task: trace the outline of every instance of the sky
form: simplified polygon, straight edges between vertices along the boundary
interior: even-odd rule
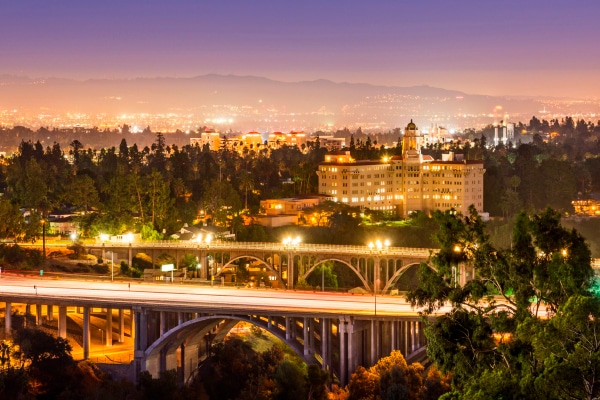
[[[188,77],[212,73],[260,76],[285,81],[327,79],[337,82],[358,82],[392,86],[427,85],[479,94],[497,95],[560,96],[600,98],[600,1],[596,0],[318,0],[289,1],[241,0],[101,0],[1,0],[0,5],[0,73],[38,78],[58,77],[75,79],[157,77]]]

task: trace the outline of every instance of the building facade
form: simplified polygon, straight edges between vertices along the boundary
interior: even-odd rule
[[[444,154],[441,160],[436,160],[429,156],[421,154],[423,138],[415,124],[411,121],[406,128],[402,143],[403,155],[379,160],[356,161],[352,158],[349,151],[328,153],[325,157],[325,161],[319,164],[318,174],[319,178],[319,192],[335,201],[363,208],[392,212],[404,217],[415,211],[430,212],[434,210],[446,210],[453,209],[466,215],[469,205],[474,205],[478,212],[483,212],[483,176],[485,171],[482,160],[464,160],[462,156],[451,153]]]

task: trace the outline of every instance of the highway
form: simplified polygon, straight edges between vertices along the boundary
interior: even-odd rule
[[[271,311],[280,314],[309,315],[313,316],[328,315],[381,316],[414,316],[418,314],[401,296],[386,296],[367,294],[328,293],[308,291],[290,291],[270,289],[256,289],[201,286],[173,283],[108,282],[104,281],[60,279],[9,275],[3,273],[0,279],[0,301],[64,305],[120,308],[141,307],[150,307],[157,310],[214,313],[246,313],[267,314]],[[441,314],[446,312],[451,308],[447,306],[437,312]]]

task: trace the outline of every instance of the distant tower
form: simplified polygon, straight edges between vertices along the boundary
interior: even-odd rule
[[[406,126],[404,135],[403,140],[403,159],[420,159],[420,150],[422,138],[418,129],[411,119],[410,123]]]
[[[514,123],[507,123],[506,128],[506,139],[507,143],[509,142],[513,142],[514,144],[515,125]]]

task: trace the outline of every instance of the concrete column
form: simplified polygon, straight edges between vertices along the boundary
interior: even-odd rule
[[[179,387],[183,387],[185,382],[185,376],[187,376],[186,371],[186,360],[185,343],[180,344],[181,367],[180,365]]]
[[[140,336],[140,350],[146,351],[148,344],[148,315],[145,309],[140,312],[139,326],[138,329]]]
[[[286,340],[287,341],[289,341],[291,338],[292,337],[291,332],[291,321],[289,316],[287,316],[283,318],[285,318],[286,334],[285,332]]]
[[[107,308],[106,311],[106,322],[105,331],[106,329],[105,336],[105,345],[108,346],[112,346],[112,308]]]
[[[36,304],[36,324],[37,326],[41,326],[43,323],[42,308],[42,304]]]
[[[404,328],[404,355],[405,357],[409,355],[410,353],[410,321],[405,321],[403,322]]]
[[[348,374],[347,367],[348,366],[347,361],[348,357],[347,344],[347,325],[345,321],[340,320],[338,328],[339,341],[340,347],[339,351],[340,369],[340,383],[343,388],[347,383],[347,378]]]
[[[53,305],[47,305],[46,307],[47,320],[49,321],[53,321]]]
[[[62,338],[67,338],[67,307],[65,306],[59,306],[58,311],[58,336]]]
[[[315,348],[315,338],[314,331],[315,333],[314,326],[314,320],[313,318],[309,318],[309,349],[310,353],[314,354],[316,349]]]
[[[24,327],[28,327],[27,323],[28,319],[28,318],[31,314],[31,308],[30,304],[26,304],[25,310],[24,323]]]
[[[83,309],[83,356],[84,360],[88,360],[90,351],[90,308],[86,305]]]
[[[180,325],[184,323],[184,313],[182,312],[178,312],[178,325]]]
[[[397,350],[397,321],[392,321],[390,322],[391,326],[391,351]]]
[[[119,338],[118,342],[120,343],[124,343],[125,339],[125,321],[124,310],[123,308],[119,308],[118,314],[119,322]]]
[[[288,288],[293,290],[294,286],[294,267],[293,256],[293,252],[291,252],[288,261]]]
[[[415,351],[416,349],[416,344],[415,325],[416,325],[414,321],[410,321],[410,328],[411,346],[411,353]]]
[[[374,365],[377,361],[377,325],[375,320],[371,320],[370,345],[370,366]]]
[[[12,303],[8,302],[6,302],[5,319],[5,337],[8,337],[7,338],[11,336],[12,322]]]
[[[159,328],[159,332],[161,338],[165,333],[166,331],[166,313],[165,311],[161,311],[160,314],[159,319],[160,317]]]
[[[272,326],[272,318],[269,316],[267,316],[267,326],[268,330],[271,330]]]
[[[330,370],[329,359],[329,348],[330,332],[328,329],[328,320],[322,317],[320,321],[321,323],[322,332],[321,339],[321,344],[322,366],[322,370]]]
[[[305,356],[310,354],[310,349],[309,345],[310,341],[309,334],[309,325],[308,327],[309,322],[309,318],[305,317],[304,316],[303,323],[303,353]],[[310,335],[312,335],[312,331],[311,330]]]

